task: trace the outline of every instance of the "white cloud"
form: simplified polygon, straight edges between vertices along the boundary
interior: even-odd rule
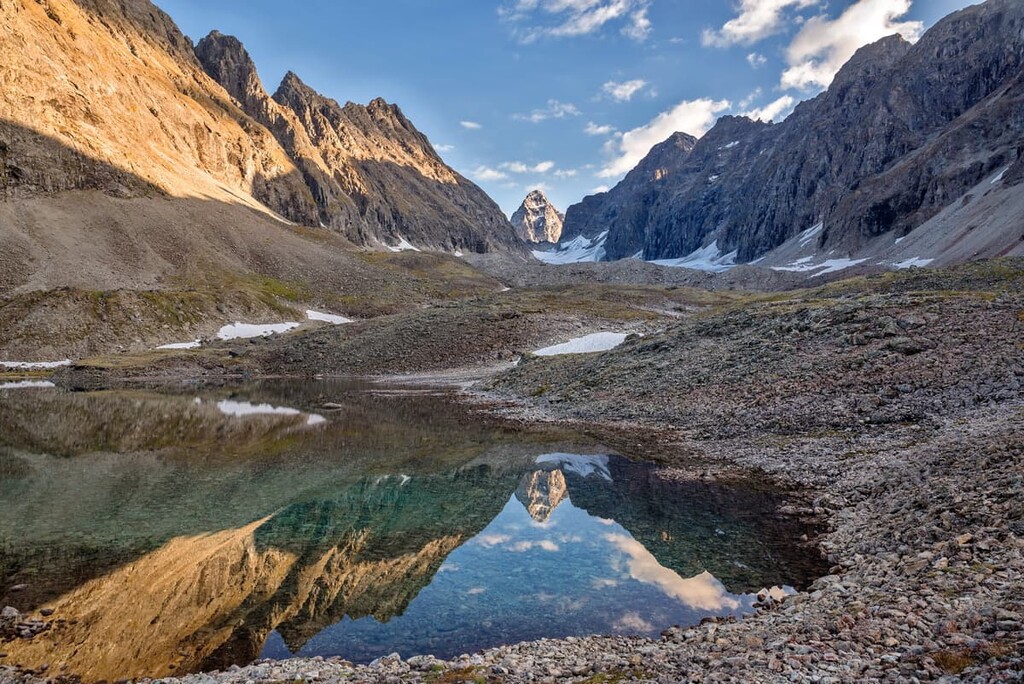
[[[575,169],[556,170],[554,174],[556,178],[573,178],[578,175],[578,171]]]
[[[656,627],[642,618],[639,613],[634,611],[625,614],[616,621],[613,626],[616,632],[620,633],[641,635],[655,631]]]
[[[463,128],[470,130],[479,130],[483,128],[481,124],[471,121],[461,121],[460,124]]]
[[[629,172],[647,155],[654,146],[666,140],[676,132],[683,132],[700,137],[715,123],[718,114],[730,108],[732,103],[726,100],[716,101],[706,98],[701,99],[681,102],[672,109],[659,115],[648,124],[625,133],[610,142],[609,149],[618,155],[615,159],[599,172],[598,176],[606,178],[614,178]]]
[[[645,41],[653,28],[648,13],[651,0],[511,0],[499,8],[498,13],[501,18],[516,25],[514,32],[521,42],[530,43],[546,37],[553,38],[573,37],[594,34],[611,24],[620,24],[622,34],[638,42]]]
[[[476,168],[472,173],[474,178],[481,181],[494,181],[506,179],[508,177],[506,173],[483,165]]]
[[[564,103],[552,98],[547,104],[547,108],[535,109],[529,114],[514,114],[513,118],[520,121],[527,121],[533,123],[539,123],[549,119],[563,119],[569,117],[579,116],[581,113],[577,107],[571,103]]]
[[[763,91],[761,87],[757,87],[749,95],[739,102],[739,108],[744,109],[749,108],[756,101],[761,98]]]
[[[820,4],[822,0],[741,0],[738,15],[724,24],[719,30],[706,30],[702,36],[702,41],[705,46],[726,47],[739,44],[750,45],[782,31],[786,23],[786,11],[792,9],[801,9]]]
[[[657,587],[666,595],[693,609],[712,611],[737,609],[740,604],[734,597],[729,595],[724,586],[709,573],[705,572],[692,578],[684,579],[673,571],[661,565],[651,553],[633,538],[624,535],[610,534],[605,537],[625,555],[628,573],[634,580]]]
[[[483,546],[492,547],[505,544],[511,541],[511,536],[502,534],[489,534],[485,535],[482,535],[476,538],[477,543]]]
[[[785,89],[802,89],[827,88],[843,65],[863,46],[898,32],[909,40],[916,41],[923,31],[923,24],[915,21],[902,22],[896,21],[909,12],[913,0],[858,0],[833,21],[826,15],[815,16],[807,21],[787,50],[788,69],[782,75],[781,85]]]
[[[615,132],[616,130],[612,125],[599,125],[593,122],[589,122],[584,130],[587,135],[596,136],[602,136],[609,135]]]
[[[455,146],[450,144],[434,144],[433,146],[437,152],[442,153],[446,153],[455,150]]]
[[[608,192],[610,189],[610,187],[606,185],[601,185],[589,191],[593,195],[602,194]]]
[[[796,99],[788,95],[784,95],[773,102],[768,104],[763,107],[750,110],[743,113],[743,115],[755,121],[762,121],[767,122],[780,121],[786,117],[792,110],[796,104]],[[741,106],[749,106],[749,103]]]
[[[536,173],[543,174],[547,173],[553,169],[556,165],[554,161],[544,161],[532,166],[518,161],[504,162],[498,166],[502,170],[517,174]]]
[[[762,54],[754,52],[747,55],[746,59],[752,68],[757,69],[763,66],[767,63],[767,58]]]
[[[610,81],[604,84],[602,89],[604,94],[608,95],[617,102],[627,102],[631,100],[633,96],[647,87],[648,83],[642,79],[637,79],[624,82],[618,82]]]

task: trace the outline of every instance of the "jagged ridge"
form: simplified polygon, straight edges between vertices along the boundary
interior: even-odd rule
[[[726,116],[690,150],[673,151],[662,144],[612,192],[568,209],[564,240],[611,230],[606,246],[609,260],[628,257],[642,250],[647,259],[682,257],[715,241],[724,252],[738,251],[739,261],[751,261],[819,222],[825,222],[816,247],[853,252],[878,235],[894,232],[903,236],[958,200],[980,181],[1019,160],[1024,144],[1020,78],[1024,57],[1024,4],[1010,0],[992,0],[954,14],[939,22],[914,46],[896,35],[861,49],[841,71],[828,91],[800,105],[784,123],[769,125]],[[674,163],[675,169],[661,178],[651,177],[650,169]]]

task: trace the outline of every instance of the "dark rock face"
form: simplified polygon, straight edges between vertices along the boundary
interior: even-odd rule
[[[784,123],[769,125],[726,116],[690,150],[674,152],[674,170],[661,178],[651,178],[650,166],[672,166],[663,159],[674,147],[659,146],[614,190],[568,209],[565,238],[610,231],[607,249],[610,260],[630,256],[642,248],[647,259],[681,257],[716,240],[723,252],[738,250],[740,262],[751,261],[804,230],[824,222],[817,247],[853,251],[875,236],[894,231],[904,234],[936,215],[987,176],[1009,166],[1008,183],[1024,146],[1024,75],[1024,4],[1016,0],[992,0],[951,15],[932,28],[915,46],[895,35],[861,49],[841,71],[827,92],[801,104]]]
[[[610,260],[628,257],[643,249],[646,228],[651,222],[652,211],[663,190],[674,182],[670,178],[684,168],[697,139],[684,133],[676,133],[668,140],[654,147],[647,157],[614,188],[608,192],[588,197],[567,210],[563,230],[562,241],[569,241],[580,236],[594,238],[608,230],[609,237],[606,249]]]
[[[396,244],[403,239],[424,248],[481,252],[522,249],[500,209],[483,191],[445,165],[430,143],[396,107],[378,98],[366,106],[349,103],[343,106],[317,93],[290,72],[272,98],[266,91],[246,50],[236,38],[213,32],[199,43],[195,51],[206,72],[238,101],[247,114],[271,131],[299,169],[315,204],[319,223],[341,232],[357,244]]]

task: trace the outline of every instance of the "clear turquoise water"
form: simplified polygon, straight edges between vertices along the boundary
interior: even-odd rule
[[[759,490],[667,478],[655,467],[630,461],[582,435],[546,430],[522,430],[483,419],[435,392],[385,391],[343,383],[261,383],[229,388],[153,388],[82,394],[37,389],[0,394],[0,600],[26,611],[50,605],[67,621],[34,646],[7,647],[9,662],[31,666],[41,657],[89,681],[173,674],[245,664],[260,657],[337,656],[363,663],[387,654],[449,656],[536,638],[596,634],[655,636],[669,626],[695,624],[706,616],[747,613],[760,587],[801,586],[819,570],[818,561],[794,541],[806,530],[775,515],[776,497]],[[88,658],[89,649],[120,643],[105,659]]]

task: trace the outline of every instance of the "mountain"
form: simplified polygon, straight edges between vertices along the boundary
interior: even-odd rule
[[[1024,121],[1019,114],[1024,95],[1024,4],[1014,0],[992,0],[945,17],[913,45],[895,35],[861,49],[841,70],[828,90],[801,105],[780,124],[767,124],[740,117],[725,117],[689,150],[669,142],[657,147],[617,188],[568,209],[563,241],[581,235],[593,240],[608,229],[605,249],[610,260],[641,254],[647,259],[676,259],[706,249],[747,263],[763,256],[791,240],[809,256],[906,255],[907,244],[896,250],[895,241],[916,231],[929,232],[929,254],[921,256],[948,261],[1020,251],[1020,224],[998,218],[1021,215],[1013,171],[1024,151]],[[994,221],[1010,228],[995,236],[985,229],[971,234],[952,222],[932,223],[945,210],[989,196],[973,225]]]
[[[651,219],[651,210],[664,187],[669,184],[669,178],[680,172],[697,143],[697,139],[685,133],[677,133],[658,145],[612,190],[587,197],[580,203],[567,209],[562,241],[568,242],[580,237],[596,239],[607,231],[608,239],[616,246],[609,256],[612,260],[634,254],[637,250],[630,251],[630,245],[642,244],[644,231]]]
[[[511,220],[517,236],[522,240],[529,243],[557,243],[562,235],[564,217],[553,205],[541,190],[534,190],[529,193],[520,207],[513,215]]]
[[[319,94],[289,71],[272,98],[264,89],[251,58],[237,39],[215,31],[199,42],[195,51],[205,71],[227,91],[248,115],[270,130],[298,167],[315,203],[319,223],[342,232],[354,243],[394,245],[406,241],[421,247],[447,251],[463,250],[481,252],[515,248],[516,242],[507,236],[507,222],[496,204],[480,189],[445,165],[427,138],[415,128],[398,107],[378,98],[366,106],[349,103],[344,106]]]
[[[449,296],[491,292],[501,287],[460,260],[438,254],[392,254],[384,248],[408,245],[445,252],[525,251],[500,209],[479,189],[450,170],[397,107],[382,102],[341,107],[287,77],[275,100],[267,96],[242,46],[214,33],[198,52],[168,16],[146,0],[3,0],[0,4],[0,302],[0,357],[43,359],[141,349],[211,334],[228,322],[300,320],[306,307],[365,317],[418,307]],[[362,247],[377,247],[382,254],[364,255]]]

